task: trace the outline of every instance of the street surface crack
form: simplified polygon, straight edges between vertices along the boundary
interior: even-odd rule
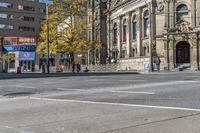
[[[190,117],[200,115],[200,111],[199,113],[193,113],[188,115],[184,115],[172,118],[171,118],[160,120],[149,122],[136,125],[129,126],[120,128],[107,131],[101,132],[98,133],[107,133],[111,132],[125,129],[130,128],[138,127],[152,124],[163,122],[174,120],[179,119]]]

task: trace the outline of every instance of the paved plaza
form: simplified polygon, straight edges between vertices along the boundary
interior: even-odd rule
[[[160,73],[86,73],[75,73],[55,74],[43,76],[36,74],[19,75],[18,79],[16,75],[1,75],[0,86],[0,133],[200,133],[200,72],[162,72]]]

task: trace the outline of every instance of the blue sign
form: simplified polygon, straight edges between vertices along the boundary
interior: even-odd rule
[[[149,72],[150,67],[149,62],[144,62],[144,72]]]
[[[19,52],[19,60],[21,61],[34,60],[35,60],[35,52]]]
[[[22,45],[16,46],[8,45],[4,45],[3,47],[3,51],[8,52],[22,51],[35,51],[36,50],[36,46],[34,45]]]

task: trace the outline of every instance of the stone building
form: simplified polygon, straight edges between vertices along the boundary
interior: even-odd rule
[[[108,41],[107,39],[108,54],[111,59],[118,64],[118,70],[144,70],[144,64],[147,63],[152,64],[153,68],[157,68],[154,65],[155,58],[159,57],[161,60],[161,69],[172,70],[179,68],[186,68],[188,67],[195,70],[199,70],[199,50],[200,13],[200,9],[196,7],[200,6],[200,1],[196,0],[129,0],[111,0],[107,2],[107,27],[108,25],[107,35]]]
[[[88,39],[92,41],[96,42],[96,41],[101,43],[101,48],[98,49],[94,51],[91,51],[89,52],[90,56],[89,60],[89,64],[106,64],[107,52],[107,38],[106,34],[107,30],[107,26],[106,22],[107,22],[105,11],[107,10],[107,5],[105,0],[88,0],[88,6],[87,10],[88,18],[88,23],[89,27],[88,34]]]

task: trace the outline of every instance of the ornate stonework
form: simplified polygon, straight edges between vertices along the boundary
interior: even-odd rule
[[[182,20],[176,24],[177,32],[189,32],[193,31],[193,28],[190,27],[190,23],[186,21]]]
[[[184,56],[184,49],[189,47],[183,47],[186,43],[189,44],[190,58],[190,64],[194,67],[198,66],[199,62],[196,57],[196,55],[200,55],[197,50],[199,43],[198,34],[200,27],[199,19],[195,28],[194,24],[195,19],[192,10],[196,10],[190,1],[186,0],[181,1],[177,0],[176,1],[172,0],[164,0],[165,3],[157,1],[156,4],[146,3],[145,1],[131,0],[112,0],[112,7],[111,18],[114,22],[119,21],[118,26],[118,40],[122,39],[123,32],[122,27],[125,16],[127,20],[127,42],[123,44],[120,40],[117,46],[120,53],[125,50],[128,56],[126,57],[131,60],[136,64],[138,60],[134,60],[134,58],[129,56],[131,54],[131,50],[137,49],[137,57],[144,58],[149,58],[149,54],[147,49],[150,46],[149,41],[149,29],[146,28],[150,26],[153,27],[151,33],[153,33],[152,38],[152,45],[151,43],[153,55],[160,56],[164,55],[163,60],[163,64],[167,69],[171,70],[177,68],[177,46],[178,42],[182,50]],[[150,5],[152,10],[149,14],[153,15],[151,23],[145,23],[149,16],[144,17],[144,12],[150,9],[148,6]],[[133,24],[132,22],[134,16],[137,22],[136,27],[136,36],[137,36],[135,40],[132,39],[132,34],[135,29],[133,29]],[[186,10],[178,12],[178,6],[184,3],[186,7],[180,10]],[[121,57],[120,62],[124,62],[126,60]],[[126,65],[134,68],[135,66],[128,65],[128,60]],[[199,12],[197,12],[195,16],[199,16]],[[196,7],[200,6],[200,5],[196,3]],[[145,50],[147,54],[143,54]],[[179,15],[180,19],[176,17]]]

